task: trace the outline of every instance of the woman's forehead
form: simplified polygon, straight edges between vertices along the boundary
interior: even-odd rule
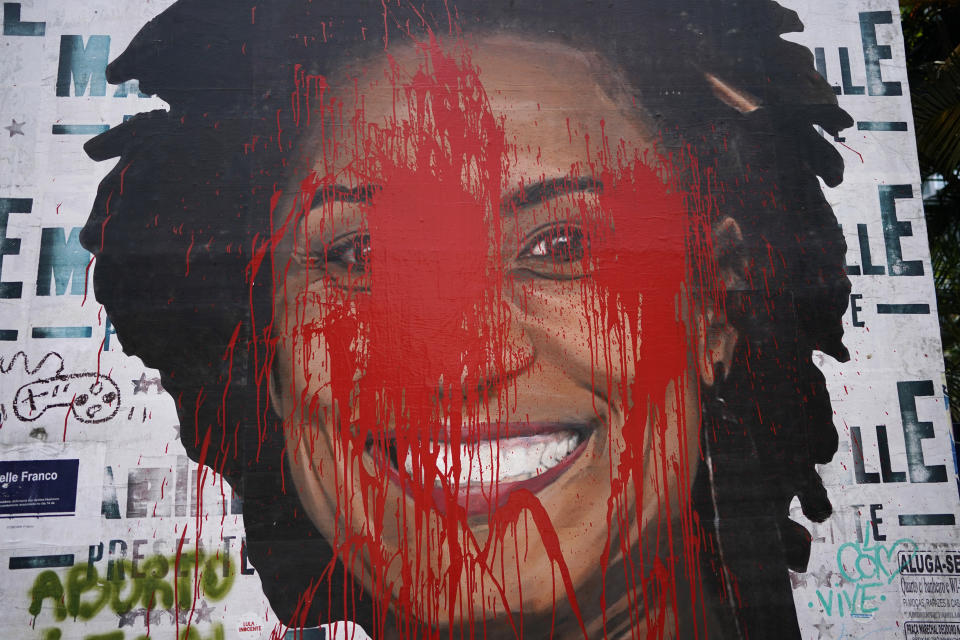
[[[404,129],[425,116],[419,99],[424,83],[450,87],[476,98],[477,91],[482,94],[481,100],[464,101],[464,110],[485,103],[503,137],[504,193],[532,180],[561,178],[573,174],[590,175],[605,147],[634,156],[652,149],[651,137],[641,118],[641,110],[633,104],[617,70],[596,54],[556,42],[505,34],[498,34],[421,44],[405,42],[391,45],[381,53],[349,65],[330,79],[332,95],[342,106],[343,127],[326,128],[326,138],[338,138],[333,156],[315,157],[313,170],[323,177],[332,169],[339,175],[349,175],[352,165],[382,151],[368,134],[373,129]],[[444,56],[462,76],[452,78],[451,66],[438,64],[436,55]],[[466,76],[477,84],[464,85]]]

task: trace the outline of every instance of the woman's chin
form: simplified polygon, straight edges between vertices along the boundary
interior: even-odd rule
[[[501,585],[495,589],[488,589],[483,592],[467,591],[462,583],[453,606],[445,595],[430,603],[414,602],[412,607],[394,608],[392,621],[388,616],[387,627],[393,622],[402,624],[402,616],[409,616],[412,611],[417,612],[415,621],[407,618],[407,624],[418,626],[418,631],[411,635],[409,629],[398,635],[384,634],[384,638],[402,638],[431,635],[456,638],[479,638],[524,637],[522,630],[554,630],[544,636],[558,639],[583,637],[583,629],[596,626],[588,610],[577,617],[557,576],[556,584],[538,588],[531,584],[525,584],[521,592],[517,585]],[[394,593],[395,602],[400,600],[402,594]]]
[[[507,518],[500,512],[511,509],[509,504],[491,514],[473,516],[467,519],[468,530],[458,529],[457,546],[431,526],[432,537],[422,527],[420,540],[427,538],[443,542],[426,551],[413,545],[395,553],[395,557],[404,556],[410,561],[405,572],[399,559],[390,569],[388,580],[394,581],[392,600],[400,604],[397,610],[416,617],[422,625],[436,628],[444,638],[453,630],[452,637],[518,637],[520,629],[556,629],[555,638],[583,637],[580,615],[585,626],[599,609],[596,600],[602,590],[603,551],[607,542],[606,521],[602,519],[594,526],[548,524],[549,529],[540,531],[531,512]],[[442,518],[437,510],[431,510],[431,520],[440,526]],[[413,593],[402,586],[411,584],[424,585]],[[448,581],[455,574],[458,585],[452,589]]]

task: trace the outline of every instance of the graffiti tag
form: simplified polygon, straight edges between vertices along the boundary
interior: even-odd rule
[[[887,595],[877,592],[891,583],[901,572],[904,566],[902,558],[912,559],[918,549],[916,542],[908,538],[901,538],[889,544],[884,544],[871,540],[871,527],[867,526],[863,542],[846,542],[839,547],[836,558],[837,567],[836,582],[817,589],[816,594],[817,600],[827,616],[871,617],[880,607],[880,603],[887,601]],[[810,602],[808,607],[813,608],[815,603]]]

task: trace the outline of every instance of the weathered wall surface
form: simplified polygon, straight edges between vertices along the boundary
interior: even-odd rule
[[[92,288],[92,271],[98,267],[78,238],[110,163],[95,164],[82,150],[83,143],[140,112],[166,108],[163,100],[141,93],[135,81],[109,85],[104,70],[146,22],[173,3],[168,0],[134,2],[25,0],[4,3],[0,108],[0,577],[0,636],[24,638],[266,638],[285,629],[272,611],[247,554],[241,500],[215,471],[189,458],[179,439],[181,419],[157,372],[126,354]],[[846,268],[852,287],[842,329],[851,360],[842,364],[816,351],[814,361],[826,377],[839,441],[838,453],[819,469],[835,511],[824,523],[807,522],[795,500],[790,515],[813,534],[808,570],[788,574],[802,638],[960,638],[960,557],[958,483],[949,416],[945,403],[942,358],[898,11],[893,0],[789,0],[807,29],[786,37],[813,50],[815,64],[856,124],[835,136],[824,133],[846,162],[843,184],[823,191],[840,222],[847,243]],[[179,341],[180,335],[157,335],[157,340]],[[543,627],[527,637],[548,637]]]

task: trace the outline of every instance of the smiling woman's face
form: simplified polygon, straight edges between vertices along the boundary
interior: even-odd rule
[[[557,44],[500,36],[474,39],[469,47],[401,44],[330,79],[301,78],[312,109],[298,116],[312,133],[311,170],[289,185],[274,214],[284,241],[278,251],[275,329],[280,336],[271,388],[274,408],[285,420],[288,458],[298,493],[312,520],[369,593],[428,625],[556,612],[559,624],[586,625],[600,613],[647,608],[637,580],[646,579],[668,523],[684,514],[698,456],[698,374],[710,383],[711,363],[729,351],[722,332],[706,332],[689,298],[686,205],[657,169],[651,138],[611,68],[597,58]]]

